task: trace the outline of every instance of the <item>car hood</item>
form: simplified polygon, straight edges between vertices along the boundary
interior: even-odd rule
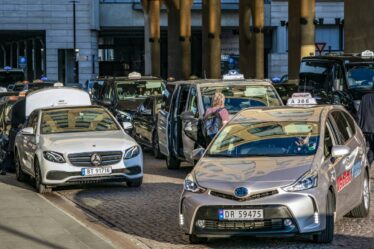
[[[288,185],[293,183],[312,167],[314,156],[291,156],[289,157],[267,157],[239,158],[210,158],[203,158],[194,169],[194,173],[197,183],[202,187],[212,190],[218,191],[223,193],[232,194],[236,187],[247,187],[252,192],[275,188]]]
[[[136,142],[130,137],[121,131],[107,131],[103,132],[91,132],[69,133],[59,134],[41,135],[40,139],[40,143],[43,149],[43,150],[54,151],[62,153],[78,153],[82,152],[103,151],[122,151],[132,146],[136,145]]]
[[[136,111],[139,105],[143,103],[144,99],[145,98],[133,98],[135,99],[122,100],[118,102],[117,110],[118,108],[119,110],[132,113]]]

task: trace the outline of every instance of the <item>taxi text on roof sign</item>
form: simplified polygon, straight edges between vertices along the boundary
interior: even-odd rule
[[[369,50],[366,50],[361,53],[361,57],[369,58],[374,57],[374,52]]]
[[[244,79],[244,75],[243,74],[239,74],[236,70],[230,70],[228,74],[223,75],[223,80],[242,80]]]
[[[317,103],[315,99],[314,99],[310,93],[294,93],[290,99],[288,99],[287,104],[288,106],[292,106],[309,105],[316,105]]]
[[[131,79],[141,79],[141,74],[137,72],[132,72],[128,74],[128,78]]]

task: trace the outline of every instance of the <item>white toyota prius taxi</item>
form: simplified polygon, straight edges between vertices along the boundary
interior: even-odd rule
[[[140,147],[131,137],[127,135],[113,116],[104,108],[92,105],[87,93],[78,89],[66,88],[51,88],[34,92],[26,97],[26,111],[27,121],[24,127],[17,135],[15,145],[16,178],[21,181],[30,176],[35,179],[35,186],[38,192],[43,193],[51,191],[52,187],[69,184],[77,184],[91,182],[102,182],[115,181],[126,182],[129,187],[137,187],[142,184],[143,174],[143,155]]]

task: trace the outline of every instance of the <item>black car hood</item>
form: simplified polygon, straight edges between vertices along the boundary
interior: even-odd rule
[[[132,113],[136,111],[139,105],[143,103],[144,99],[145,98],[136,98],[134,99],[122,100],[118,102],[117,109],[122,110],[120,111],[132,112]]]

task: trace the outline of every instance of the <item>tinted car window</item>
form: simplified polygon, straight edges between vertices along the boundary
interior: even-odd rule
[[[344,116],[347,121],[349,126],[348,130],[353,136],[356,133],[355,122],[352,118],[351,116],[346,113],[343,113]]]
[[[335,121],[337,128],[336,132],[340,144],[344,144],[354,133],[353,133],[352,129],[347,120],[344,116],[343,112],[337,111],[336,111],[331,114],[331,115]]]
[[[197,97],[197,93],[196,88],[192,87],[190,93],[188,102],[188,106],[187,111],[190,111],[194,113],[195,114],[196,114],[198,109],[197,110],[198,106]]]
[[[332,134],[331,134],[328,126],[327,124],[325,128],[324,141],[324,154],[326,158],[330,156],[331,155],[331,151],[333,146]]]

